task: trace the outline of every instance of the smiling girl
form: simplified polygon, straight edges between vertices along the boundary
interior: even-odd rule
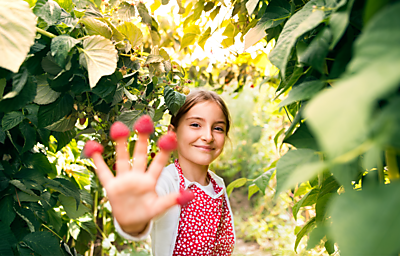
[[[134,160],[131,168],[129,164],[129,155],[126,149],[126,140],[116,140],[117,165],[116,170],[117,174],[114,178],[103,159],[100,152],[95,152],[91,155],[97,167],[96,171],[101,182],[106,190],[112,209],[117,231],[127,239],[136,241],[146,238],[150,233],[152,240],[153,256],[204,255],[222,256],[232,254],[235,241],[233,218],[225,186],[223,180],[213,172],[209,170],[209,166],[222,152],[230,127],[230,118],[228,110],[224,102],[216,93],[202,90],[198,90],[190,93],[177,114],[171,118],[171,123],[168,128],[170,137],[172,132],[176,134],[178,157],[173,164],[166,166],[171,152],[171,148],[160,146],[160,151],[155,157],[146,172],[147,160],[147,150],[149,134],[139,132],[133,156]]]

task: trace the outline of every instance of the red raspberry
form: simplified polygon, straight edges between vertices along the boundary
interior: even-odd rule
[[[166,150],[171,151],[175,150],[177,147],[177,140],[176,135],[174,132],[170,131],[168,131],[168,133],[162,136],[161,137],[158,141],[158,146],[162,149]]]
[[[86,119],[84,116],[83,118],[79,118],[79,121],[80,125],[84,125],[86,121]]]
[[[110,129],[110,136],[112,140],[116,140],[120,138],[124,138],[125,140],[128,136],[129,138],[130,131],[128,127],[123,123],[119,121],[118,121],[114,123],[113,124]]]
[[[152,160],[155,156],[157,154],[155,152],[151,152],[150,157],[151,155]]]
[[[154,125],[152,119],[149,115],[142,115],[136,122],[134,125],[134,130],[135,130],[139,133],[149,134],[153,133],[154,129]]]
[[[100,143],[90,140],[92,141],[87,141],[84,147],[83,152],[84,156],[92,158],[90,157],[92,157],[94,153],[99,152],[101,155],[103,152],[103,147]]]
[[[177,199],[177,203],[183,206],[190,202],[190,201],[194,199],[194,193],[189,189],[187,190],[181,190],[180,193],[179,197]]]

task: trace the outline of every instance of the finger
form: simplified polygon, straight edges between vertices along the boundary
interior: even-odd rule
[[[100,153],[97,152],[92,155],[92,158],[96,167],[95,170],[96,173],[103,187],[105,187],[110,180],[114,178],[113,174],[112,173],[107,165],[104,161],[103,157],[102,157],[101,153]]]
[[[138,135],[138,139],[135,145],[133,156],[134,161],[133,162],[133,170],[138,171],[142,171],[143,173],[146,169],[147,163],[147,151],[148,141],[150,134],[139,133]]]
[[[159,177],[163,169],[167,164],[170,157],[170,155],[171,151],[167,150],[160,150],[160,152],[156,154],[156,155],[153,160],[148,169],[148,173],[157,180]]]
[[[116,167],[117,175],[128,171],[130,170],[130,164],[129,160],[130,160],[128,151],[127,150],[127,143],[125,138],[121,138],[116,140]]]
[[[155,201],[154,206],[152,209],[152,215],[155,216],[162,214],[170,208],[177,204],[177,198],[178,198],[180,194],[178,193],[173,193],[160,197]]]

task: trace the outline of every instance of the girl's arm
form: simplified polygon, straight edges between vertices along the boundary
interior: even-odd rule
[[[119,224],[123,231],[129,234],[136,235],[142,232],[153,218],[176,204],[180,193],[174,193],[159,197],[155,190],[156,184],[163,168],[168,162],[172,148],[161,148],[159,153],[155,157],[147,170],[147,150],[149,134],[139,133],[137,143],[136,141],[133,157],[134,160],[131,168],[129,156],[126,145],[126,140],[116,140],[116,177],[111,173],[100,152],[93,152],[92,157],[96,166],[96,172],[101,183],[106,190],[109,201],[112,207],[113,216]]]

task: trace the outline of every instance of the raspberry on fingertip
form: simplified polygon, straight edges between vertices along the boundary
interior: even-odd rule
[[[142,115],[136,122],[134,125],[134,130],[135,130],[139,133],[150,134],[154,132],[154,125],[152,119],[149,115]]]
[[[174,132],[170,131],[168,131],[168,133],[160,137],[160,138],[158,141],[158,145],[160,149],[171,151],[175,150],[177,147],[177,140],[176,135]]]
[[[128,127],[123,123],[119,121],[118,121],[114,123],[113,123],[110,129],[110,136],[112,140],[116,140],[120,138],[126,139],[130,135],[130,131]]]
[[[104,149],[102,145],[96,141],[90,140],[91,141],[87,141],[84,147],[83,151],[83,155],[90,158],[92,157],[94,153],[98,152],[98,153],[102,154]]]

